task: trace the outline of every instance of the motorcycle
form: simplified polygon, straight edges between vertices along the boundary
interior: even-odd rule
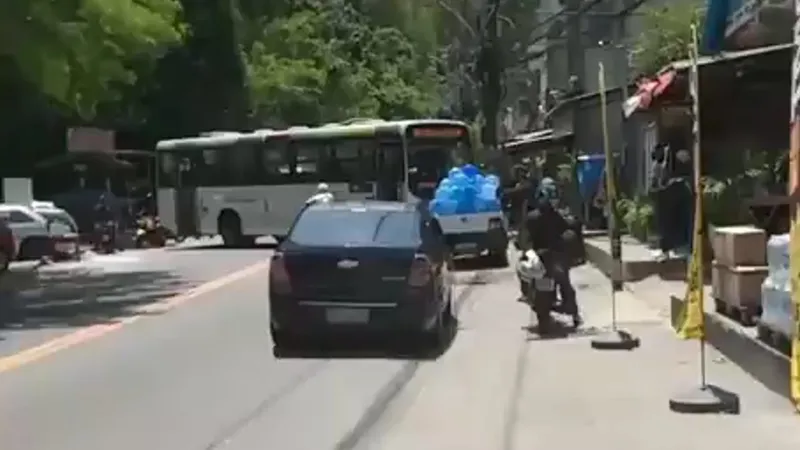
[[[170,234],[166,228],[161,224],[158,217],[143,216],[137,220],[137,224],[135,244],[136,248],[157,247],[164,247]]]
[[[528,250],[523,252],[517,267],[517,273],[521,280],[527,284],[527,302],[535,312],[540,335],[545,334],[552,328],[552,320],[551,312],[560,312],[560,305],[556,291],[556,285],[555,280],[550,271],[549,265],[545,263],[546,258],[551,257],[548,250]]]
[[[98,253],[110,254],[116,252],[116,225],[114,221],[102,221],[95,224],[95,228],[96,240],[93,247],[93,250]]]

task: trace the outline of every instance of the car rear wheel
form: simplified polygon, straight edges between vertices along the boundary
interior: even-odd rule
[[[275,349],[283,351],[294,349],[299,345],[300,341],[299,337],[294,333],[288,330],[275,328],[273,325],[270,325],[270,333]]]
[[[10,254],[3,250],[0,250],[0,273],[3,273],[7,271],[10,264],[10,258],[11,260]]]
[[[442,349],[447,343],[456,320],[453,309],[452,292],[451,288],[447,294],[442,294],[448,297],[442,301],[446,301],[446,305],[440,313],[431,329],[425,331],[423,335],[423,344],[426,350],[438,351]]]

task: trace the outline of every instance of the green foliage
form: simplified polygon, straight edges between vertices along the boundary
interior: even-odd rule
[[[733,225],[752,222],[752,218],[749,211],[744,206],[744,200],[759,196],[764,196],[771,193],[780,195],[784,191],[788,177],[788,165],[789,157],[788,150],[776,154],[765,152],[755,152],[747,151],[743,152],[740,164],[731,166],[729,174],[721,173],[716,176],[708,176],[703,178],[703,190],[704,206],[706,222],[715,226]]]
[[[134,58],[140,61],[153,61],[172,45],[180,41],[182,29],[176,23],[181,8],[177,0],[77,0],[69,1],[29,0],[5,2],[0,15],[0,54],[9,58],[22,77],[47,96],[87,117],[93,115],[97,103],[118,98],[120,85],[129,85],[136,81],[137,74],[132,70],[130,64]]]
[[[643,30],[636,44],[635,53],[635,67],[640,73],[647,74],[656,73],[662,68],[671,62],[688,58],[692,39],[691,24],[697,26],[699,34],[705,12],[703,3],[696,0],[680,0],[679,2],[668,6],[654,6],[646,9]]]
[[[51,104],[59,105],[58,115],[71,120],[77,116],[105,127],[133,128],[151,136],[178,136],[211,129],[244,129],[269,125],[312,124],[354,117],[424,117],[440,110],[442,81],[440,9],[428,0],[195,0],[12,0],[3,5],[0,17],[0,88],[13,92],[30,112],[26,117],[53,115]],[[34,127],[35,119],[25,123],[2,120],[8,128]],[[12,115],[16,107],[6,101],[5,115]]]
[[[244,51],[253,114],[264,122],[284,124],[311,124],[344,119],[350,117],[416,117],[430,115],[439,107],[438,93],[439,81],[435,58],[423,48],[418,48],[399,28],[378,25],[368,16],[348,4],[333,2],[313,8],[297,11],[287,16],[264,20],[262,31]]]
[[[619,200],[617,205],[619,216],[627,231],[631,236],[642,242],[647,242],[650,235],[652,235],[654,226],[654,209],[650,199],[644,196],[638,196],[632,199],[624,198]]]

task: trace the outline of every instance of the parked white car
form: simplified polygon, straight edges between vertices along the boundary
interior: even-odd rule
[[[79,232],[77,223],[74,219],[67,211],[56,206],[53,202],[39,201],[33,201],[30,206],[37,213],[44,217],[47,222],[48,231],[53,242],[52,255],[55,259],[74,259],[80,257],[79,240]]]
[[[4,218],[8,226],[14,235],[18,245],[17,260],[28,260],[39,259],[50,254],[52,247],[52,242],[48,228],[47,220],[40,214],[36,212],[29,206],[16,204],[0,204],[0,213]]]

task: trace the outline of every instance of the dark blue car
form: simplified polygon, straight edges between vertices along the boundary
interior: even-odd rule
[[[444,344],[454,320],[452,309],[452,284],[449,272],[449,256],[441,228],[424,206],[391,202],[335,202],[309,206],[300,213],[285,239],[276,250],[271,262],[269,281],[270,330],[276,348],[290,347],[319,338],[347,334],[364,334],[411,335],[421,337],[426,346],[439,347]]]

